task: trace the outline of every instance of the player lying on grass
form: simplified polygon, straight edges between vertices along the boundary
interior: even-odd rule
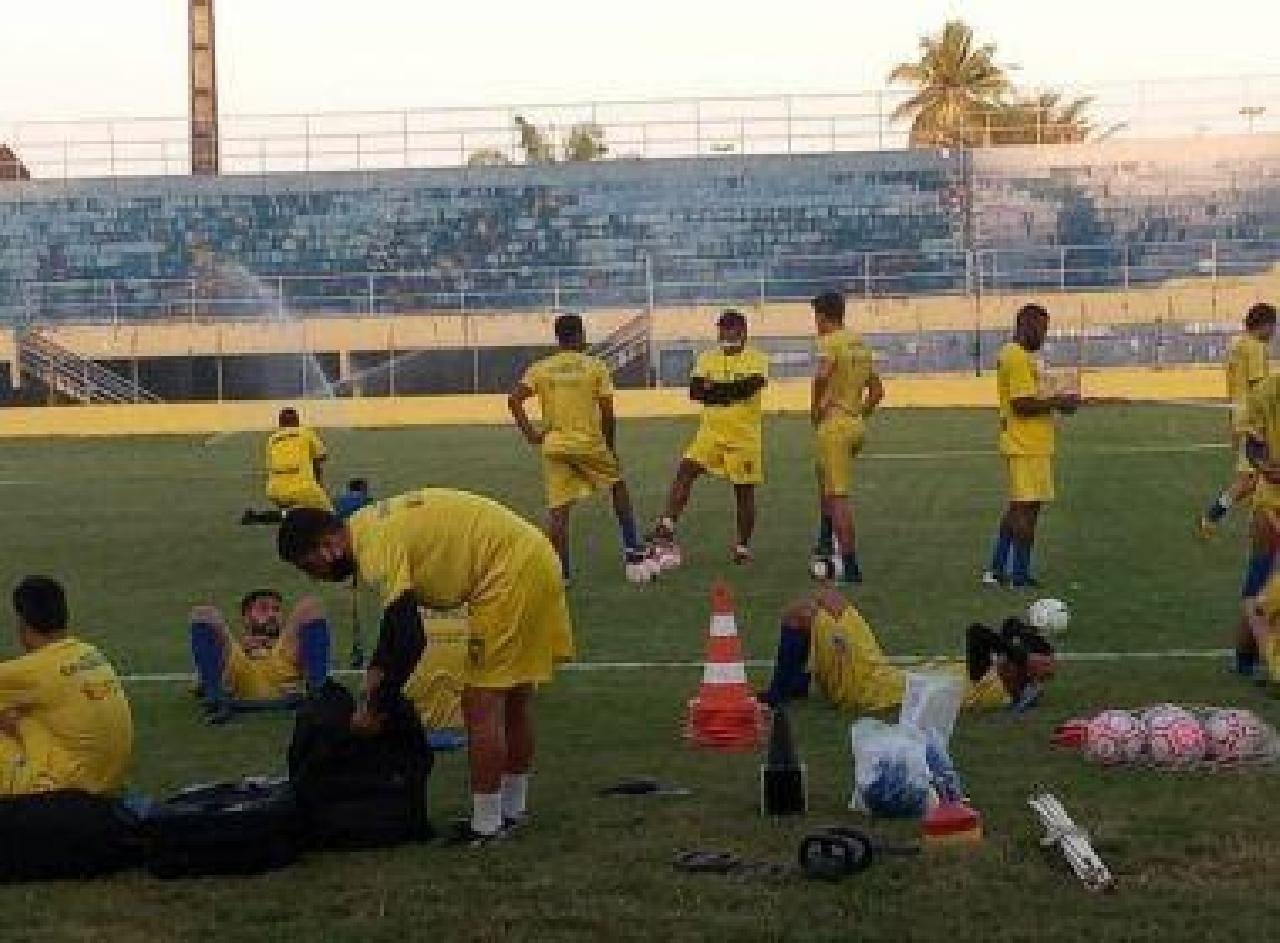
[[[875,635],[855,607],[836,590],[825,585],[793,602],[784,610],[772,681],[760,699],[772,705],[807,696],[812,679],[822,693],[839,708],[859,713],[876,712],[899,706],[905,694],[907,671],[888,662]],[[966,683],[962,707],[1027,709],[1038,699],[1041,683],[1054,676],[1053,647],[1033,629],[1011,618],[998,633],[976,623],[967,630],[965,662],[945,663],[940,669],[962,676]]]
[[[357,730],[374,730],[411,675],[426,644],[420,607],[439,610],[467,609],[466,657],[463,671],[462,712],[468,740],[473,812],[456,837],[476,845],[501,836],[525,820],[529,777],[534,753],[533,688],[551,679],[555,661],[573,657],[572,633],[558,556],[542,531],[496,502],[467,492],[428,488],[381,501],[343,522],[327,511],[297,508],[286,515],[277,538],[280,557],[316,579],[337,583],[358,575],[363,584],[381,587],[384,606],[377,645],[368,667],[353,727]]]
[[[62,585],[46,576],[28,576],[13,591],[18,640],[24,654],[0,663],[0,795],[22,795],[61,789],[78,789],[94,793],[115,793],[123,787],[132,759],[133,731],[130,707],[115,670],[96,647],[69,634],[68,608]]]
[[[652,533],[656,543],[674,545],[676,525],[690,498],[695,481],[708,472],[731,481],[735,494],[736,540],[730,555],[734,563],[749,563],[753,557],[750,545],[756,518],[755,490],[763,481],[762,416],[762,392],[768,383],[768,356],[747,344],[748,328],[744,314],[728,309],[717,318],[719,348],[700,353],[690,376],[689,397],[703,405],[699,428],[677,467],[670,489],[664,514],[657,522]]]
[[[1244,319],[1244,330],[1229,346],[1225,370],[1227,391],[1231,402],[1230,427],[1232,453],[1236,459],[1236,475],[1233,481],[1197,519],[1196,534],[1203,539],[1208,539],[1231,507],[1253,493],[1256,483],[1256,471],[1246,455],[1243,448],[1248,426],[1248,402],[1251,392],[1269,376],[1268,347],[1276,331],[1277,316],[1275,307],[1264,302],[1251,306]]]

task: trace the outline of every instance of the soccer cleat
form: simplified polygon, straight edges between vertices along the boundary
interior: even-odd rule
[[[743,565],[753,562],[754,558],[754,554],[750,547],[742,544],[737,544],[732,548],[731,555],[731,559],[734,564]]]
[[[1003,586],[1006,582],[1006,578],[997,574],[990,570],[984,570],[981,575],[980,580],[981,584],[985,586],[996,587]]]
[[[1016,589],[1040,589],[1041,585],[1040,581],[1033,577],[1025,577],[1023,578],[1014,578],[1010,580],[1009,585]]]
[[[224,725],[233,719],[234,712],[231,706],[225,701],[218,701],[207,704],[205,714],[205,723],[211,726],[219,726]]]
[[[660,567],[656,566],[651,554],[639,549],[625,551],[624,568],[625,576],[628,582],[638,584],[645,584],[655,580]]]
[[[1197,515],[1194,527],[1194,533],[1197,539],[1204,541],[1209,541],[1215,536],[1217,529],[1217,523],[1202,513]]]
[[[476,831],[472,826],[470,819],[462,819],[454,822],[451,830],[445,841],[446,846],[457,847],[481,848],[501,841],[509,836],[505,825],[492,833],[484,833]]]
[[[507,837],[531,824],[532,819],[529,812],[526,811],[512,816],[508,816],[504,814],[502,822],[502,831]]]

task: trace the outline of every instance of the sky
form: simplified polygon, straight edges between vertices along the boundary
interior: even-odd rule
[[[851,91],[879,87],[895,61],[913,57],[920,34],[936,31],[947,18],[961,16],[998,47],[999,61],[1018,66],[1014,79],[1029,86],[1057,86],[1121,79],[1280,73],[1280,5],[1273,0],[1220,0],[1212,4],[1143,0],[1078,0],[1062,5],[1033,0],[926,0],[745,2],[741,0],[650,0],[629,4],[595,0],[452,2],[446,0],[216,0],[220,95],[223,114],[286,113],[662,97]],[[186,112],[186,0],[7,0],[0,37],[0,121],[116,116],[184,116]]]

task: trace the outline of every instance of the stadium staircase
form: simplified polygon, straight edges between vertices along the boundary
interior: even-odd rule
[[[651,316],[645,311],[626,322],[593,347],[590,352],[604,361],[614,376],[615,383],[620,386],[649,386],[650,380]]]
[[[31,328],[20,333],[18,337],[20,371],[46,387],[52,393],[83,403],[114,404],[163,402],[158,396],[119,374],[50,340],[37,329]]]

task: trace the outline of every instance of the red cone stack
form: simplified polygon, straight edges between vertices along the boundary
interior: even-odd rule
[[[731,592],[725,583],[717,580],[711,591],[712,611],[704,676],[697,696],[689,701],[685,730],[686,737],[693,746],[729,751],[755,750],[762,744],[766,725],[766,710],[755,698],[747,683],[740,638],[737,633]]]

